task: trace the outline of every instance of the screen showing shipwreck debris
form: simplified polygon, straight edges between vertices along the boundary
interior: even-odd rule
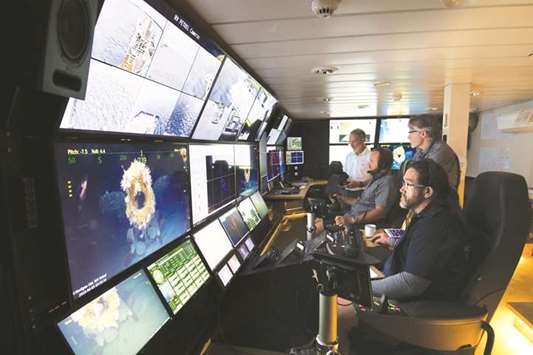
[[[92,355],[96,354],[111,355],[132,355],[138,353],[142,348],[158,331],[169,319],[169,315],[156,293],[151,283],[144,272],[140,271],[120,283],[70,315],[65,319],[58,323],[58,327],[75,355]]]
[[[132,265],[184,234],[190,227],[189,187],[187,167],[188,155],[186,145],[169,143],[153,144],[109,144],[57,143],[55,149],[57,171],[66,246],[72,290],[74,298],[80,297]]]
[[[60,127],[65,129],[189,137],[192,131],[224,57],[222,53],[214,46],[205,48],[199,44],[201,38],[178,14],[170,14],[166,17],[142,0],[106,0],[99,16],[95,30],[86,97],[85,100],[69,99]]]

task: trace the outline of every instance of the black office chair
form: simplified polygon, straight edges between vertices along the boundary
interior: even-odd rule
[[[488,172],[479,175],[474,182],[471,195],[465,206],[463,216],[474,241],[471,260],[473,273],[459,302],[454,303],[423,301],[400,303],[400,307],[404,314],[390,314],[373,311],[360,313],[361,326],[368,326],[401,342],[432,350],[473,354],[485,330],[488,336],[484,354],[490,354],[494,339],[494,334],[488,323],[491,319],[505,291],[519,260],[528,233],[530,210],[527,185],[523,177],[515,174],[499,172]]]

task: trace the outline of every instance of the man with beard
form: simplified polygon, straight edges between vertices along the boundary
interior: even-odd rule
[[[382,294],[398,300],[414,299],[437,300],[455,300],[458,296],[465,282],[468,244],[465,232],[456,209],[450,207],[448,195],[452,192],[445,170],[432,160],[426,159],[410,163],[403,177],[400,202],[402,208],[409,209],[414,216],[401,239],[395,241],[382,232],[374,243],[394,247],[393,251],[385,263],[384,268],[385,279],[372,281],[372,288],[375,294]]]
[[[390,150],[378,147],[371,150],[368,166],[368,172],[372,177],[359,199],[352,199],[348,197],[338,196],[339,200],[352,206],[350,211],[343,216],[337,216],[335,219],[336,224],[341,225],[352,224],[371,223],[380,222],[386,217],[388,212],[397,201],[397,190],[394,183],[394,178],[391,173],[391,167],[393,160],[392,153]]]

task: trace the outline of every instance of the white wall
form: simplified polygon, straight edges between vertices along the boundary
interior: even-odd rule
[[[521,110],[526,109],[533,109],[533,100],[530,101],[482,112],[480,115],[479,123],[476,129],[471,135],[471,143],[468,153],[467,176],[474,177],[485,171],[507,171],[519,174],[525,177],[529,187],[533,187],[533,132],[509,133],[505,133],[497,129],[497,123],[498,117],[505,118],[515,115]]]

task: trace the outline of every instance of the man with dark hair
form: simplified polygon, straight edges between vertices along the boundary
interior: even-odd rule
[[[416,148],[416,152],[412,160],[416,161],[424,159],[432,159],[444,169],[448,177],[448,180],[451,186],[456,189],[459,182],[459,161],[456,154],[449,145],[438,137],[438,129],[435,117],[427,115],[413,117],[409,121],[409,131],[408,138],[412,148]]]
[[[368,172],[372,177],[359,199],[352,199],[345,197],[339,196],[340,200],[351,205],[351,210],[343,216],[337,216],[335,220],[338,225],[350,224],[369,223],[379,222],[385,218],[389,210],[393,207],[396,202],[397,196],[397,190],[394,185],[394,179],[391,173],[391,168],[393,160],[392,151],[380,147],[372,149],[368,166]]]
[[[465,232],[456,209],[450,208],[448,202],[449,194],[453,192],[448,182],[448,178],[443,168],[432,160],[424,159],[410,164],[405,172],[401,189],[400,204],[402,208],[409,209],[414,216],[403,237],[399,240],[391,239],[385,234],[380,234],[374,243],[394,247],[384,266],[385,279],[372,281],[373,291],[378,294],[384,294],[392,298],[401,300],[410,299],[451,300],[457,298],[461,289],[464,285],[467,261],[466,253],[468,245]]]
[[[368,164],[370,156],[370,152],[365,144],[366,138],[366,133],[361,129],[355,129],[350,132],[349,139],[350,145],[352,152],[348,153],[345,159],[344,170],[349,175],[349,181],[347,187],[352,188],[365,186],[370,178],[367,172]]]

